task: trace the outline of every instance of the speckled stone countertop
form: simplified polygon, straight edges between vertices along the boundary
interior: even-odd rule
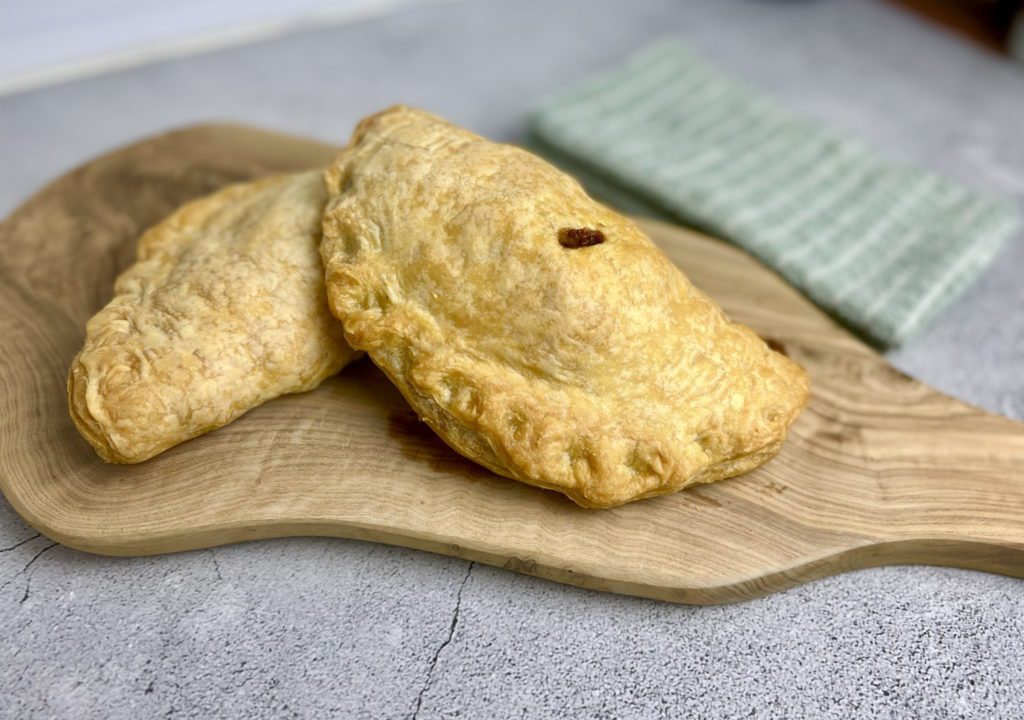
[[[1021,717],[1024,713],[1024,581],[953,569],[898,567],[852,573],[744,604],[710,608],[684,607],[581,590],[441,556],[355,541],[299,539],[260,542],[155,558],[115,559],[85,555],[38,537],[0,500],[0,718],[283,717]],[[925,165],[976,187],[1024,199],[1024,71],[877,1],[655,0],[475,0],[413,9],[353,25],[304,31],[274,40],[0,98],[0,211],[8,212],[39,186],[86,158],[159,130],[214,119],[234,120],[342,142],[359,116],[398,101],[426,107],[492,137],[515,139],[523,133],[525,114],[536,100],[664,34],[676,33],[719,64],[803,111],[860,137],[890,156]],[[890,357],[898,367],[959,398],[1024,419],[1024,235],[1009,243],[996,263],[928,332]]]

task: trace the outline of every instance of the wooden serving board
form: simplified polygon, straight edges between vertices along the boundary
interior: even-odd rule
[[[228,426],[137,466],[106,465],[77,434],[66,411],[65,375],[89,317],[109,299],[114,276],[131,262],[138,233],[181,203],[227,183],[273,172],[324,165],[337,149],[317,143],[235,126],[203,126],[154,138],[90,162],[42,190],[0,226],[0,488],[28,523],[59,543],[111,556],[162,553],[275,536],[328,535],[391,543],[445,553],[581,586],[689,603],[715,603],[745,599],[843,570],[893,563],[944,564],[1024,576],[1024,426],[953,400],[898,372],[752,258],[724,243],[667,225],[644,222],[651,235],[700,287],[807,368],[813,383],[812,399],[778,458],[747,476],[606,511],[583,510],[561,496],[498,477],[457,455],[432,434],[370,362],[363,360],[311,393],[272,401]]]

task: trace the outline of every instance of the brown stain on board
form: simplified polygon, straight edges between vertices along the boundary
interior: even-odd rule
[[[696,504],[717,508],[722,507],[722,502],[709,495],[704,495],[704,489],[700,487],[696,487],[688,490],[684,490],[682,494],[690,499]]]

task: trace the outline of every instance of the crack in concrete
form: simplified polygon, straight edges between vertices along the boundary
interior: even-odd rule
[[[11,546],[4,548],[0,548],[0,553],[8,552],[17,548],[37,538],[41,537],[41,533],[37,533]]]
[[[213,563],[214,567],[217,577],[220,582],[224,582],[224,579],[219,562],[213,549],[209,548],[206,552],[207,552]]]
[[[411,720],[417,720],[425,693],[429,689],[434,671],[443,650],[451,643],[458,625],[461,608],[463,592],[476,561],[471,561],[457,591],[456,602],[447,636],[437,648],[434,653],[430,662],[423,685],[417,696],[415,706],[411,715]]]
[[[40,550],[27,562],[25,566],[0,587],[0,591],[6,589],[9,585],[13,583],[16,578],[28,572],[34,563],[45,553],[59,544],[54,541]],[[18,604],[22,604],[28,599],[30,592],[30,578],[27,580],[25,593]]]

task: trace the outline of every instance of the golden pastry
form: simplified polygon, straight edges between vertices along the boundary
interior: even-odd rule
[[[311,390],[353,358],[340,326],[327,309],[319,252],[321,215],[326,198],[321,172],[316,171],[231,186],[188,204],[141,236],[136,263],[117,278],[114,299],[88,322],[84,347],[73,361],[68,380],[69,409],[77,427],[105,461],[125,463],[141,462],[176,444],[222,426],[260,404],[279,395]]]
[[[331,309],[343,322],[349,344],[365,351],[386,372],[424,421],[457,451],[500,474],[563,493],[585,507],[608,507],[748,472],[775,455],[808,396],[808,379],[800,367],[771,349],[747,327],[731,322],[717,305],[694,286],[631,221],[590,199],[573,179],[522,149],[490,142],[421,111],[397,107],[364,120],[326,175],[330,200],[325,213],[322,249]]]

